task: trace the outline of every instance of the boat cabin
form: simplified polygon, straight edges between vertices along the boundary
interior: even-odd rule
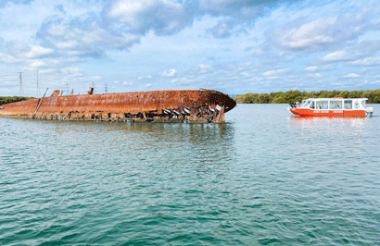
[[[343,110],[341,109],[348,110],[362,110],[366,108],[366,104],[367,98],[356,98],[352,99],[352,98],[347,99],[339,98],[312,98],[305,100],[305,101],[301,106],[300,108],[307,108],[315,110]]]

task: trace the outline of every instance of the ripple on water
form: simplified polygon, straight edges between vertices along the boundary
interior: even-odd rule
[[[226,115],[229,124],[222,125],[158,124],[125,124],[35,121],[0,118],[0,234],[0,245],[16,244],[37,245],[71,244],[128,245],[366,245],[376,245],[380,240],[380,192],[379,188],[380,158],[377,148],[380,131],[380,117],[365,119],[301,119],[288,116],[285,105],[240,105]],[[380,112],[380,107],[375,104],[375,112]]]

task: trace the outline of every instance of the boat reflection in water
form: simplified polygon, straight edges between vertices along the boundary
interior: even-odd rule
[[[302,129],[305,134],[309,134],[314,135],[315,133],[334,136],[335,134],[342,135],[359,135],[363,134],[365,127],[370,120],[365,117],[304,117],[292,116],[294,117],[289,117],[290,125],[298,129]]]

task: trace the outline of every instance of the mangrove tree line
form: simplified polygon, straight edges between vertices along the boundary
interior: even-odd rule
[[[305,99],[312,98],[329,98],[333,97],[354,98],[368,98],[367,103],[380,103],[380,89],[375,90],[371,90],[365,91],[360,90],[348,91],[336,91],[338,90],[330,91],[320,91],[318,92],[314,91],[310,92],[295,90],[284,92],[260,93],[250,93],[239,95],[234,96],[233,99],[238,103],[258,103],[262,104],[271,103],[285,103],[300,102]]]
[[[29,99],[33,99],[33,97],[24,97],[15,96],[11,97],[0,97],[0,105],[11,103],[22,101],[28,100]]]

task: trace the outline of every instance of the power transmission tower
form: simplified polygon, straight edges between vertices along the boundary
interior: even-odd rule
[[[23,94],[23,89],[22,76],[22,72],[19,72],[19,80],[20,92],[20,96],[24,95]]]
[[[68,95],[69,91],[69,83],[67,82],[65,83],[66,87],[66,95]]]
[[[38,68],[36,74],[37,89],[37,99],[39,96],[39,73]]]

